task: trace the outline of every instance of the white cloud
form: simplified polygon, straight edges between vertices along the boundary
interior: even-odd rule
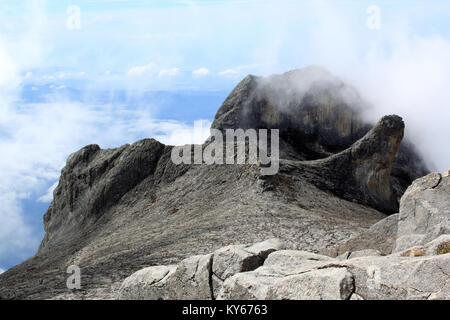
[[[155,65],[151,63],[146,65],[140,66],[136,66],[129,69],[127,73],[128,76],[141,76],[145,74],[154,73],[155,71]]]
[[[235,69],[229,69],[225,70],[221,72],[219,72],[219,75],[224,76],[234,76],[239,74],[239,71]]]
[[[51,89],[60,90],[66,88],[66,86],[64,85],[55,85],[53,84],[48,87]]]
[[[298,48],[299,52],[307,52],[307,64],[322,65],[358,89],[362,97],[370,102],[374,107],[365,114],[370,120],[375,121],[386,114],[398,114],[404,119],[406,127],[406,137],[412,140],[430,166],[431,170],[445,171],[450,165],[450,148],[444,147],[448,145],[450,110],[449,106],[450,92],[448,88],[450,81],[450,40],[442,35],[432,34],[421,34],[412,30],[407,9],[400,13],[396,12],[396,18],[388,17],[390,12],[386,6],[380,6],[383,17],[380,31],[369,30],[363,22],[360,26],[352,17],[362,14],[364,18],[365,10],[361,13],[343,9],[329,2],[319,1],[310,14],[316,18],[315,27],[310,29],[305,41],[301,43],[309,49]]]
[[[0,268],[0,274],[4,273],[5,270],[4,270]]]
[[[56,181],[47,191],[47,193],[37,199],[39,200],[37,201],[47,203],[52,201],[53,199],[53,193],[56,188],[58,184],[58,181]]]
[[[20,90],[26,71],[40,66],[45,59],[41,55],[43,43],[33,41],[40,38],[31,34],[18,32],[16,36],[6,39],[0,34],[0,149],[3,155],[0,160],[0,263],[4,266],[24,260],[36,252],[40,241],[40,229],[30,221],[41,220],[41,217],[32,217],[30,211],[24,211],[23,200],[42,201],[47,202],[51,200],[53,186],[45,192],[48,186],[59,179],[60,172],[69,154],[88,144],[97,143],[102,147],[116,147],[126,143],[131,143],[142,137],[154,137],[169,144],[182,144],[186,143],[193,126],[174,121],[159,121],[153,118],[153,106],[146,104],[132,110],[119,106],[106,105],[96,106],[69,102],[55,92],[47,97],[48,103],[22,104],[20,100]],[[128,75],[140,75],[157,71],[150,65],[134,67],[129,70]],[[65,78],[74,76],[83,77],[85,73],[70,73],[52,73],[49,79]],[[164,75],[173,75],[178,71],[170,68]],[[53,84],[52,89],[62,89],[63,85]]]
[[[204,76],[208,75],[210,71],[206,68],[202,68],[204,67],[197,69],[193,71],[192,70],[192,75],[196,77]]]
[[[178,75],[179,73],[179,69],[177,68],[172,68],[168,69],[164,69],[159,72],[158,77],[165,77],[165,76],[169,77],[173,77]]]
[[[248,65],[243,65],[228,69],[225,70],[221,72],[219,72],[219,75],[224,76],[232,77],[236,76],[244,74],[242,73],[244,72],[248,72],[248,71],[253,69],[254,70],[261,66],[258,64],[250,64]]]

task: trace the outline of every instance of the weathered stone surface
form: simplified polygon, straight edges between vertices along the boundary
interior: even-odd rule
[[[218,277],[223,280],[239,272],[251,271],[262,265],[269,254],[284,247],[280,240],[276,239],[272,239],[250,246],[228,246],[220,249],[214,252],[213,273]]]
[[[428,255],[437,255],[450,253],[450,234],[445,234],[447,235],[442,235],[430,242],[423,246],[424,252]]]
[[[86,229],[92,226],[101,216],[105,212],[114,205],[129,191],[156,170],[157,164],[166,146],[153,139],[147,139],[136,142],[132,145],[125,145],[117,149],[101,150],[98,145],[90,145],[69,156],[67,163],[61,174],[60,182],[54,192],[54,199],[50,207],[44,216],[45,236],[39,249],[43,251],[48,242],[58,243],[77,236],[81,228]]]
[[[350,273],[344,268],[328,268],[321,270],[314,270],[304,273],[292,274],[288,276],[280,275],[276,273],[271,274],[267,273],[260,274],[258,271],[238,274],[226,280],[217,299],[228,300],[260,300],[264,299],[271,300],[340,300],[349,299],[353,291],[353,279]]]
[[[445,255],[417,257],[398,257],[393,255],[384,257],[366,257],[348,260],[340,262],[340,265],[347,268],[350,273],[354,276],[355,292],[365,300],[378,299],[382,300],[395,299],[425,299],[441,297],[442,298],[450,280],[450,254]]]
[[[345,268],[330,268],[321,270],[320,268],[331,264],[335,259],[303,251],[286,250],[282,250],[270,254],[263,266],[254,271],[236,274],[225,281],[220,291],[218,299],[345,299],[349,298],[353,290],[352,278]]]
[[[176,266],[155,266],[153,267],[149,267],[138,271],[129,277],[125,279],[119,290],[117,299],[122,300],[164,300],[168,299],[167,282],[169,278],[173,275],[176,270]]]
[[[345,260],[352,259],[360,257],[375,256],[381,256],[381,254],[378,250],[370,249],[364,249],[366,250],[361,250],[349,252],[346,252],[342,254],[337,257],[338,260]]]
[[[269,254],[278,250],[284,249],[285,245],[278,239],[270,239],[250,246],[238,245],[227,246],[214,252],[213,257],[212,275],[213,277],[213,289],[214,297],[216,297],[224,281],[236,273],[250,271],[254,270],[262,265]]]
[[[362,250],[371,249],[378,251],[381,255],[388,255],[392,253],[392,250],[396,240],[397,236],[398,214],[394,214],[378,222],[355,237],[348,240],[335,248],[330,248],[327,250],[323,250],[322,253],[333,257],[337,255],[342,255],[345,253],[349,253]]]
[[[175,300],[203,300],[212,299],[212,293],[211,282],[213,255],[211,254],[205,255],[193,256],[182,261],[173,274],[167,281],[168,299]]]
[[[316,184],[319,188],[331,191],[342,197],[372,206],[381,211],[392,213],[398,211],[397,198],[391,184],[391,172],[396,153],[403,137],[404,124],[401,118],[397,116],[385,116],[362,138],[349,148],[339,153],[326,158],[303,163],[306,170],[314,175],[325,176],[329,179],[321,179],[315,178],[310,181]]]
[[[443,234],[450,234],[450,177],[443,177],[438,173],[433,173],[415,181],[407,190],[401,200],[400,205],[400,211],[397,238],[394,251],[399,252],[411,247],[425,244],[429,242]]]
[[[430,242],[424,245],[415,246],[402,251],[396,252],[395,255],[400,256],[423,256],[438,255],[443,254],[450,253],[450,235],[442,235]]]
[[[278,243],[276,247],[281,248],[280,242],[271,240],[251,246],[237,245],[222,248],[209,255],[195,256],[184,260],[176,267],[152,267],[141,270],[125,280],[120,289],[118,297],[124,299],[227,299],[235,300],[244,299],[334,299],[341,300],[346,299],[357,300],[386,299],[449,299],[450,269],[450,253],[435,255],[394,254],[386,256],[376,256],[377,251],[354,252],[352,257],[341,260],[305,251],[291,250],[280,250],[269,253],[262,266],[250,271],[257,266],[253,264],[247,269],[242,262],[249,256],[242,251],[246,248],[259,248],[256,252],[264,252],[264,248],[269,248]],[[224,281],[217,279],[218,286],[214,289],[214,269],[215,254],[220,262],[216,271],[225,277]],[[439,240],[425,246],[431,250],[439,244],[447,241],[447,237],[441,236]]]
[[[237,274],[225,281],[218,299],[360,299],[368,300],[375,299],[449,299],[448,288],[450,281],[450,254],[426,257],[399,257],[394,255],[379,257],[372,257],[366,256],[343,261],[322,259],[324,260],[315,262],[301,259],[302,253],[298,255],[294,252],[287,254],[282,251],[278,251],[272,261],[266,260],[265,265],[251,272]],[[286,263],[284,259],[290,256],[298,257]],[[322,293],[323,289],[327,293]]]

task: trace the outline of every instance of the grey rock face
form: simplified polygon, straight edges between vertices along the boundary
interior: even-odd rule
[[[315,171],[321,175],[327,174],[328,179],[312,179],[320,188],[332,191],[344,198],[366,204],[386,212],[396,212],[398,208],[396,197],[391,185],[391,172],[396,153],[403,137],[404,124],[401,118],[397,116],[385,116],[362,138],[349,148],[337,154],[327,158],[304,163],[306,170]]]
[[[132,145],[126,145],[120,148],[111,150],[101,150],[98,145],[90,145],[69,156],[66,167],[62,170],[60,181],[54,192],[54,200],[44,216],[44,223],[46,234],[39,249],[43,250],[50,239],[54,242],[65,241],[69,238],[73,237],[73,233],[78,233],[81,228],[88,229],[100,218],[102,214],[114,205],[128,192],[148,176],[154,173],[159,159],[164,151],[165,146],[153,139],[138,141]]]
[[[271,128],[280,129],[280,135],[283,141],[292,148],[292,158],[299,160],[310,160],[325,157],[347,148],[366,133],[370,129],[370,125],[360,120],[360,113],[365,105],[354,88],[348,86],[322,68],[309,67],[304,69],[291,71],[281,75],[277,75],[266,78],[251,76],[246,77],[230,94],[216,114],[212,127],[221,130],[232,128]],[[349,106],[350,97],[354,104]]]
[[[275,75],[267,78],[248,76],[232,91],[216,114],[212,127],[220,130],[242,128],[271,128],[280,129],[281,158],[289,160],[313,160],[325,158],[344,150],[348,148],[369,132],[373,125],[366,122],[363,118],[363,113],[371,108],[359,95],[357,91],[320,67],[310,67],[302,69],[294,70],[281,75]],[[424,163],[412,144],[408,141],[403,141],[399,148],[398,154],[394,155],[392,171],[390,169],[393,196],[398,201],[406,189],[413,181],[429,172]]]
[[[443,177],[438,173],[433,173],[415,181],[407,190],[401,200],[397,239],[394,251],[398,252],[413,246],[423,245],[443,234],[450,234],[450,177]]]

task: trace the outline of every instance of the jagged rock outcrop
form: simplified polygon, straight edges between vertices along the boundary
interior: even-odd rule
[[[248,76],[239,83],[236,88],[232,91],[216,114],[212,127],[220,130],[242,128],[273,128],[280,129],[281,158],[291,160],[313,160],[325,158],[346,149],[369,132],[373,126],[364,119],[364,115],[372,107],[361,98],[356,90],[320,67],[307,67],[307,68],[290,71],[284,74],[271,76],[266,78],[253,76]],[[417,153],[412,143],[406,140],[401,144],[393,162],[391,181],[393,195],[398,201],[408,186],[416,179],[428,173],[426,166],[421,158]]]
[[[229,279],[231,274],[260,264],[272,248],[266,252],[244,247],[233,247],[237,243],[257,243],[270,238],[279,238],[290,249],[317,253],[326,248],[336,247],[363,232],[397,209],[397,200],[414,176],[420,176],[426,171],[412,148],[400,142],[403,132],[403,122],[397,116],[388,116],[373,127],[360,119],[360,111],[365,108],[355,92],[340,82],[314,76],[312,81],[305,81],[312,76],[308,70],[301,70],[266,79],[249,76],[236,87],[217,112],[213,128],[280,128],[280,171],[272,176],[263,176],[257,164],[234,165],[174,164],[171,160],[172,146],[166,146],[152,139],[147,139],[115,149],[101,149],[95,145],[88,146],[70,156],[54,193],[54,200],[44,217],[45,237],[37,254],[23,263],[0,275],[0,299],[65,299],[114,298],[124,279],[142,268],[161,265],[178,265],[173,274],[171,268],[149,269],[136,278],[149,276],[158,288],[153,295],[163,297],[173,278],[186,284],[181,293],[172,292],[171,296],[185,296],[198,289],[213,290],[202,297],[217,296],[219,287]],[[74,264],[81,268],[81,290],[70,291],[66,288],[67,268]],[[221,256],[242,263],[214,269],[214,254],[219,262]],[[339,270],[334,274],[326,274],[323,279],[342,275],[332,288],[338,288],[348,277]],[[288,86],[303,81],[300,92]],[[206,281],[205,275],[207,271],[215,275]],[[144,285],[140,291],[146,293],[150,286]],[[232,245],[220,253],[215,250]]]
[[[321,189],[330,191],[346,199],[366,204],[381,211],[393,213],[398,211],[398,203],[391,182],[391,172],[396,153],[403,137],[404,124],[401,118],[397,116],[385,116],[362,138],[346,150],[326,158],[322,159],[297,163],[293,161],[287,161],[286,165],[280,165],[280,172],[298,175],[302,175],[312,183]]]

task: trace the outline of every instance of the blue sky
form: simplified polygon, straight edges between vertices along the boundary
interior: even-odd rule
[[[450,92],[450,2],[446,1],[303,1],[236,0],[226,1],[190,1],[54,0],[40,1],[0,0],[0,184],[0,269],[7,269],[33,255],[43,235],[42,217],[52,198],[52,190],[68,155],[86,144],[97,143],[102,147],[114,147],[146,137],[154,137],[165,143],[180,144],[191,142],[192,127],[195,120],[204,120],[206,127],[230,90],[247,74],[268,75],[311,65],[321,65],[357,88],[374,107],[366,116],[373,121],[385,114],[397,113],[405,118],[408,136],[415,141],[430,165],[439,170],[450,168],[450,152],[447,148]],[[80,28],[73,28],[74,11],[69,6],[80,9]],[[373,4],[379,12],[379,24],[374,26]]]

